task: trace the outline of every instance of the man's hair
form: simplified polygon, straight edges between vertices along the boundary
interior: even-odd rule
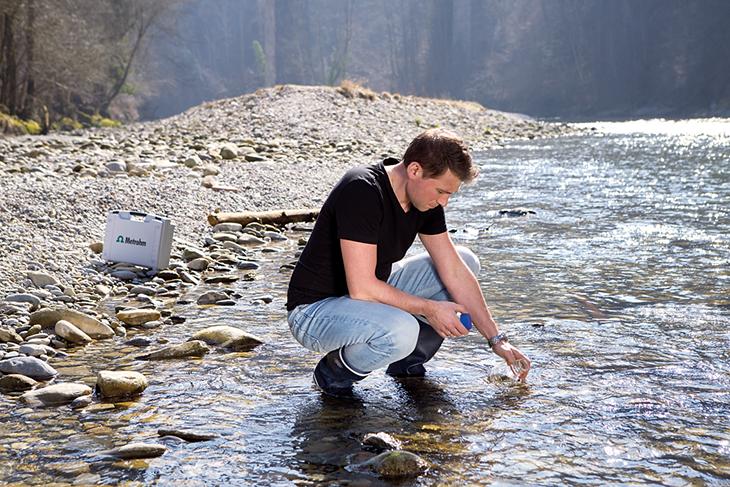
[[[478,174],[478,169],[473,165],[471,156],[466,145],[462,139],[453,132],[443,129],[436,128],[427,130],[412,140],[403,157],[403,161],[406,167],[412,162],[419,162],[424,171],[424,177],[432,178],[441,176],[448,169],[463,182],[471,182]]]

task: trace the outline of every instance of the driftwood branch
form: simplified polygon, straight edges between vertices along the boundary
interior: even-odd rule
[[[314,221],[318,217],[319,210],[307,209],[287,209],[262,212],[235,212],[227,213],[221,212],[209,214],[208,219],[210,225],[215,225],[219,223],[238,223],[245,225],[253,222],[257,222],[265,224],[278,224],[282,225],[288,223]]]

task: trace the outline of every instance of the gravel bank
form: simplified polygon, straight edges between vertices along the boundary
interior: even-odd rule
[[[92,256],[87,245],[102,238],[107,211],[134,208],[171,217],[176,226],[177,239],[197,243],[209,231],[205,215],[217,208],[225,211],[262,210],[286,207],[318,207],[330,188],[348,166],[372,162],[386,155],[400,156],[410,139],[426,128],[437,126],[451,128],[466,138],[473,150],[484,149],[511,138],[555,136],[568,130],[565,125],[545,124],[517,115],[489,110],[475,104],[384,94],[368,97],[367,93],[345,93],[339,88],[284,85],[239,97],[203,104],[172,118],[111,129],[89,130],[70,134],[0,139],[0,296],[28,289],[27,270],[44,270],[69,287],[83,286],[85,275],[82,270]]]

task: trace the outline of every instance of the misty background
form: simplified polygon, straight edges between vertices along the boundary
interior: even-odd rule
[[[0,0],[0,62],[0,103],[7,112],[38,119],[47,106],[53,120],[63,115],[78,119],[96,112],[122,119],[152,119],[172,115],[205,101],[239,95],[263,87],[286,83],[336,85],[348,78],[377,91],[476,101],[490,108],[565,119],[710,116],[730,114],[730,0],[217,0]]]

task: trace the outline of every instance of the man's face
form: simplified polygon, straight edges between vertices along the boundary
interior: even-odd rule
[[[461,185],[461,180],[448,169],[445,173],[437,177],[424,177],[423,169],[420,164],[416,162],[412,162],[407,166],[408,182],[406,188],[407,195],[412,205],[420,211],[426,211],[440,205],[446,208],[450,196],[457,191],[458,191]]]

